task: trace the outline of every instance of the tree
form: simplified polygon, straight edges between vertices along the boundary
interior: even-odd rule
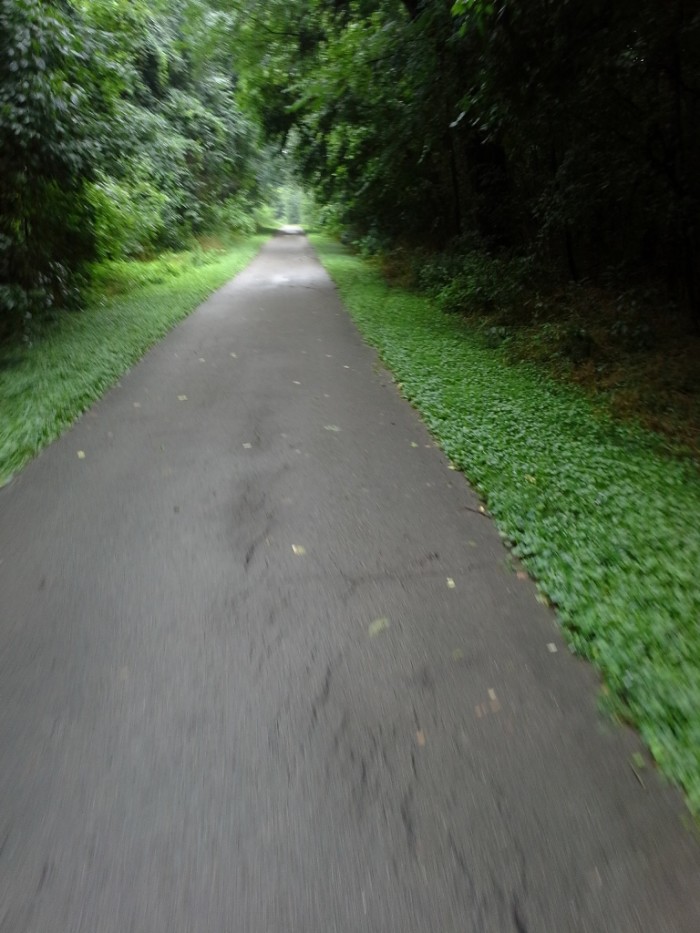
[[[184,245],[191,236],[216,225],[251,227],[250,212],[263,196],[259,162],[266,157],[255,122],[241,111],[231,39],[234,16],[203,0],[0,0],[0,225],[0,337],[49,310],[76,305],[92,259],[138,256],[153,250]]]
[[[93,176],[100,146],[91,112],[100,92],[94,79],[101,66],[90,35],[69,3],[57,1],[37,4],[31,0],[0,0],[0,175],[4,181],[0,193],[0,334],[18,321],[66,300],[72,291],[77,271],[91,254],[94,236],[85,191]]]

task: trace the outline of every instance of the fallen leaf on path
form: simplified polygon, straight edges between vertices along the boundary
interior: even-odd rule
[[[457,662],[463,659],[464,655],[462,649],[457,648],[452,651],[452,659]]]
[[[493,713],[497,713],[501,709],[501,705],[493,689],[489,689],[488,692],[491,710]]]
[[[301,385],[301,382],[296,380],[293,380],[293,384],[297,385]]]
[[[426,742],[425,737],[423,730],[418,730],[416,733],[416,742],[420,747],[424,747]]]
[[[188,397],[185,395],[178,395],[178,400],[183,401],[187,400]]]
[[[303,556],[306,554],[306,550],[304,546],[297,544],[293,544],[292,547],[293,553],[298,556]]]
[[[420,447],[419,446],[417,443],[412,441],[411,443],[411,447],[416,448]]]
[[[454,579],[450,577],[448,577],[446,583],[447,581],[447,587],[451,589],[455,588],[456,586]]]
[[[456,465],[452,463],[449,463],[447,468],[453,471],[456,471],[457,469]]]
[[[340,432],[341,429],[336,425],[326,425],[325,424],[324,429],[331,432]]]
[[[86,454],[85,453],[84,451],[80,450],[78,452],[77,450],[77,455],[78,459],[85,459]]]
[[[243,448],[246,449],[251,449],[252,447],[252,443],[246,442],[247,443],[243,443]]]
[[[646,765],[644,758],[640,752],[635,752],[632,756],[632,760],[635,766],[640,769],[644,769]]]
[[[518,571],[516,575],[518,580],[526,580],[528,579],[528,575],[527,573],[522,571]]]
[[[141,408],[141,403],[139,402],[134,402],[133,405],[134,408]]]
[[[201,358],[200,356],[199,361],[203,363],[206,362],[205,358]]]
[[[231,352],[230,355],[233,358],[237,358],[237,354],[233,352]]]
[[[368,631],[370,637],[375,637],[390,626],[389,618],[381,617],[372,622],[369,626]]]
[[[547,648],[550,653],[557,653],[558,649],[555,643],[547,643]]]

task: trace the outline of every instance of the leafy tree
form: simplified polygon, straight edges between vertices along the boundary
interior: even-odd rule
[[[216,225],[250,229],[252,209],[264,198],[260,160],[266,157],[255,122],[241,112],[231,40],[232,16],[214,4],[199,0],[53,0],[0,0],[0,171],[4,180],[0,196],[0,336],[50,309],[75,304],[92,259],[131,256],[185,244],[190,237]]]
[[[98,128],[91,115],[100,95],[95,77],[103,67],[89,31],[84,28],[73,7],[67,2],[36,3],[31,0],[0,0],[0,175],[4,181],[0,189],[0,334],[18,321],[66,300],[72,293],[76,273],[92,252],[94,236],[85,192],[100,154]]]
[[[683,0],[620,0],[616,3],[536,0],[363,0],[359,2],[303,0],[290,4],[256,4],[238,36],[245,46],[247,30],[256,32],[259,62],[246,65],[247,95],[255,101],[270,137],[283,138],[294,123],[299,131],[299,168],[322,202],[331,203],[357,237],[388,244],[399,240],[441,246],[456,238],[491,252],[538,256],[551,272],[574,278],[609,276],[664,279],[697,317],[700,312],[698,216],[700,209],[700,11]]]

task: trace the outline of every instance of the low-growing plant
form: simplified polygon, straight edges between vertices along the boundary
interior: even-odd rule
[[[445,451],[484,496],[502,532],[553,603],[573,649],[592,660],[603,675],[614,711],[637,726],[662,770],[685,789],[691,809],[700,814],[700,594],[696,579],[700,562],[700,477],[691,462],[670,457],[658,436],[639,428],[617,424],[575,387],[558,384],[535,366],[509,363],[503,347],[491,348],[459,317],[439,313],[430,298],[396,288],[390,290],[375,268],[319,238],[313,240],[358,326],[401,382],[403,393],[419,411]]]
[[[54,321],[38,321],[31,341],[0,345],[0,485],[19,469],[44,446],[53,440],[99,397],[157,341],[214,290],[242,269],[260,246],[263,238],[249,238],[228,251],[198,251],[162,256],[152,262],[118,261],[99,264],[94,271],[93,288],[82,311],[57,315]]]

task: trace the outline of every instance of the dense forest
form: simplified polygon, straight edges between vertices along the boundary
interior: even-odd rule
[[[193,235],[216,228],[250,229],[252,209],[265,198],[269,163],[258,129],[237,102],[235,60],[229,39],[233,16],[204,3],[131,0],[59,0],[2,0],[0,7],[0,175],[0,318],[7,332],[36,315],[77,303],[92,260],[141,256],[186,244]]]
[[[0,0],[0,320],[5,334],[48,309],[73,306],[96,258],[145,256],[216,228],[250,230],[255,210],[266,203],[289,162],[318,205],[317,217],[371,252],[400,248],[441,253],[445,260],[426,266],[425,279],[437,278],[444,307],[459,307],[465,295],[481,294],[485,304],[502,301],[533,277],[650,288],[662,296],[664,313],[697,329],[700,311],[700,9],[686,0],[525,0],[350,0]]]

